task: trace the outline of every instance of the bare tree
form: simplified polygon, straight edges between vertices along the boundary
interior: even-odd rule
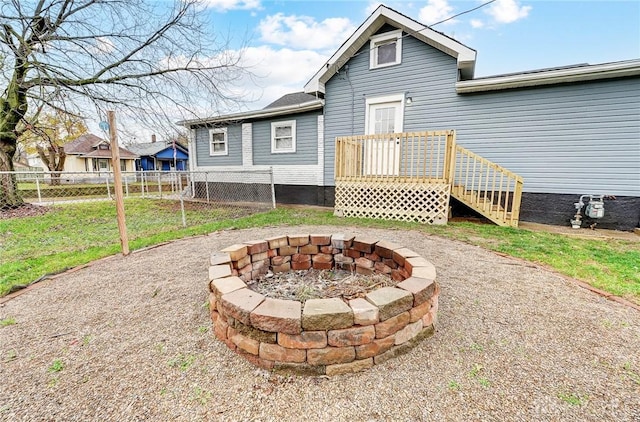
[[[221,105],[238,99],[231,87],[247,73],[239,64],[240,57],[229,49],[226,41],[217,40],[204,20],[206,16],[204,6],[200,0],[175,0],[174,4],[149,0],[3,0],[0,6],[0,85],[5,85],[0,100],[0,171],[11,171],[18,138],[30,127],[44,108],[58,110],[81,116],[91,109],[95,115],[109,107],[158,130],[172,126],[174,119],[196,116],[198,108],[214,114]],[[0,175],[0,208],[20,206],[22,201],[17,192],[15,178]]]

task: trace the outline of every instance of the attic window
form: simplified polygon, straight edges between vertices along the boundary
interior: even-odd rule
[[[379,68],[399,64],[401,63],[402,43],[402,30],[396,30],[372,36],[370,39],[370,69]]]
[[[109,150],[109,146],[106,144],[99,144],[98,147],[99,150]]]

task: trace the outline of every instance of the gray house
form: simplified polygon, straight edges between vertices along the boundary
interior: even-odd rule
[[[277,201],[336,206],[336,211],[348,215],[374,215],[390,201],[406,211],[427,182],[440,212],[428,218],[429,222],[441,221],[442,208],[452,205],[455,212],[477,212],[492,218],[486,211],[498,209],[506,219],[550,223],[568,225],[580,195],[604,195],[605,215],[597,220],[598,226],[629,230],[640,225],[640,59],[605,64],[569,66],[474,79],[476,51],[389,8],[380,6],[305,85],[303,93],[289,94],[259,111],[181,122],[192,130],[190,151],[197,151],[192,164],[198,169],[274,167]],[[344,200],[359,196],[370,214],[352,214]],[[495,185],[506,173],[514,182],[505,190]],[[504,169],[497,176],[488,174],[496,168]],[[379,183],[387,183],[385,191],[376,190]],[[397,197],[411,191],[410,199]]]

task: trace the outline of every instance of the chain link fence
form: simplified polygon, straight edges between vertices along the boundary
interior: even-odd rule
[[[173,171],[152,171],[122,172],[122,188],[126,213],[133,212],[146,205],[144,200],[155,201],[147,206],[160,210],[152,214],[159,224],[172,224],[178,223],[184,227],[225,219],[238,218],[275,208],[275,195],[272,170],[247,171],[203,172]],[[111,202],[115,197],[113,172],[66,172],[18,171],[14,172],[0,172],[0,219],[20,215],[20,209],[9,205],[1,196],[14,195],[33,207],[53,207],[70,203],[103,202],[105,207],[112,207]]]

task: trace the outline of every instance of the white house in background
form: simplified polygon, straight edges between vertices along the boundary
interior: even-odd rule
[[[110,143],[106,140],[92,134],[86,134],[64,145],[64,150],[66,154],[66,159],[64,167],[64,171],[71,172],[107,172],[112,170],[111,159],[112,155]],[[136,154],[124,148],[120,147],[120,167],[121,171],[135,171],[135,161],[138,157]]]

